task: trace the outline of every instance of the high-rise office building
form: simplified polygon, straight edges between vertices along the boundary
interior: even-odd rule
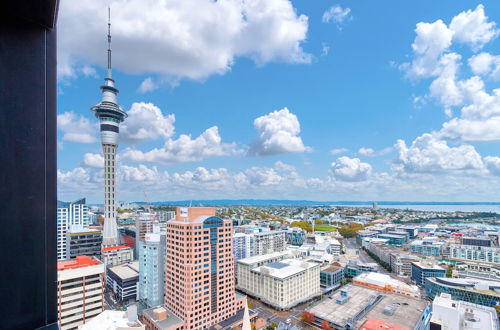
[[[104,78],[105,84],[101,86],[102,94],[102,99],[100,103],[92,107],[91,109],[100,122],[101,141],[104,157],[104,217],[103,246],[113,246],[118,244],[118,235],[117,231],[115,198],[116,188],[116,154],[118,146],[119,125],[128,115],[117,105],[117,99],[118,89],[114,87],[114,81],[112,78],[110,20],[108,24],[107,76]]]
[[[89,209],[84,198],[73,202],[67,202],[57,201],[57,254],[58,260],[65,260],[68,258],[67,253],[67,232],[73,226],[87,227],[89,223]]]
[[[181,207],[177,209],[176,218],[167,222],[166,277],[165,307],[185,322],[185,329],[206,329],[235,315],[246,303],[246,296],[236,296],[235,289],[232,221],[215,217],[215,208],[196,207],[188,208]]]
[[[139,286],[139,300],[148,307],[152,308],[163,304],[165,291],[165,269],[166,247],[166,232],[160,232],[156,233],[147,233],[144,240],[139,242],[139,249],[138,258],[140,271]]]
[[[57,279],[58,309],[59,329],[64,330],[77,329],[79,325],[83,324],[100,313],[104,310],[104,265],[99,260],[86,256],[79,256],[72,260],[58,262],[57,267]]]

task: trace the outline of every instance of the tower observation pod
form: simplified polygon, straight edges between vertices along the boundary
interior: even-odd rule
[[[108,7],[108,26],[107,75],[104,79],[105,83],[100,87],[102,91],[102,98],[101,102],[91,108],[95,115],[100,120],[100,133],[104,159],[104,214],[103,247],[118,245],[118,236],[116,218],[116,205],[115,201],[116,191],[116,153],[118,146],[119,125],[128,115],[117,105],[117,95],[119,91],[114,85],[115,82],[112,77],[111,52],[111,37],[110,30],[111,26],[110,19],[110,10]]]

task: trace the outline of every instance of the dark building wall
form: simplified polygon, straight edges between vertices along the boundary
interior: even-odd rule
[[[56,281],[56,193],[56,32],[54,27],[58,1],[3,1],[0,5],[0,156],[0,216],[2,236],[0,245],[2,270],[0,274],[0,317],[2,329],[33,329],[45,327],[53,328],[57,320]]]

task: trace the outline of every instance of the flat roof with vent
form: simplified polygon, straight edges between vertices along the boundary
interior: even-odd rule
[[[414,329],[428,305],[426,301],[394,294],[386,293],[355,285],[351,285],[347,287],[349,299],[343,302],[343,304],[338,304],[337,300],[342,298],[340,290],[336,291],[331,297],[322,300],[307,311],[324,320],[328,320],[342,329],[354,318],[352,328],[360,328],[368,319],[372,318],[396,325],[402,328]],[[395,312],[391,315],[388,315],[384,312],[388,307]]]

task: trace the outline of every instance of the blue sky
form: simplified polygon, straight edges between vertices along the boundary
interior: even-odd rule
[[[106,46],[106,5],[111,3],[112,19],[114,78],[119,89],[119,104],[130,116],[122,125],[119,150],[118,197],[124,200],[143,200],[145,190],[151,201],[189,199],[253,198],[335,200],[490,201],[499,200],[500,191],[494,188],[500,181],[500,129],[500,98],[494,91],[500,80],[500,43],[499,39],[500,3],[493,1],[381,1],[375,2],[311,0],[235,1],[184,0],[154,1],[89,1],[81,3],[66,0],[61,3],[59,22],[59,105],[58,159],[59,199],[86,197],[93,202],[102,202],[100,145],[96,122],[88,108],[100,101],[100,85],[105,74]]]

